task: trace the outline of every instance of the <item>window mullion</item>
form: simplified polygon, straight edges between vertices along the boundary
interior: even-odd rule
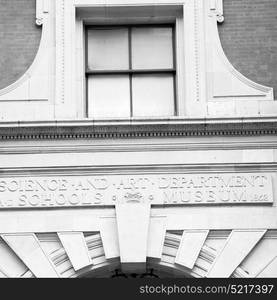
[[[131,27],[128,27],[128,35],[129,51],[129,70],[132,70],[132,35],[131,37],[132,32]],[[133,78],[132,71],[129,75],[130,93],[130,117],[133,117],[133,93],[132,84]]]
[[[177,28],[173,26],[172,29],[172,47],[173,63],[173,67],[175,71],[176,71],[176,38],[176,33],[175,28]],[[176,72],[175,73],[173,76],[173,83],[174,101],[174,115],[177,116],[178,116],[178,109],[177,92],[177,85],[176,76]]]

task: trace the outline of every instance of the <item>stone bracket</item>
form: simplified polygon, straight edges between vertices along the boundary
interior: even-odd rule
[[[223,8],[223,0],[210,0],[210,8],[211,12],[213,12],[216,16],[217,22],[222,23],[224,21]]]
[[[48,0],[36,0],[36,23],[38,26],[42,26],[44,22],[44,14],[49,12],[48,4]]]

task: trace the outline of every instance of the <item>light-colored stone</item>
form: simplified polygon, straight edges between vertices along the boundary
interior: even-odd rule
[[[199,208],[191,207],[176,208],[172,207],[168,210],[156,208],[151,211],[153,215],[157,216],[167,214],[167,230],[182,230],[207,229],[216,230],[220,229],[222,230],[235,229],[250,228],[275,229],[277,226],[277,221],[276,217],[277,209],[272,207],[252,207],[246,206],[242,208],[240,207],[203,207]]]
[[[263,270],[264,270],[267,265],[273,260],[276,255],[277,244],[276,231],[267,231],[267,232],[263,237],[261,241],[256,245],[254,250],[247,256],[240,266],[242,269],[246,271],[249,277],[255,277]]]
[[[229,277],[233,273],[235,269],[243,260],[249,253],[253,248],[259,241],[266,232],[263,230],[233,230],[226,242],[223,248],[217,257],[207,275],[207,277]]]
[[[235,70],[224,54],[218,34],[217,22],[224,22],[223,0],[37,0],[36,23],[42,27],[42,38],[40,47],[34,62],[22,77],[9,87],[0,90],[0,124],[1,136],[0,159],[0,232],[3,238],[0,242],[0,277],[45,277],[110,276],[117,269],[127,273],[142,272],[151,269],[176,276],[211,277],[256,277],[276,276],[277,186],[277,160],[275,127],[277,108],[272,89],[253,82]],[[134,118],[107,120],[86,119],[85,25],[90,24],[175,23],[176,65],[176,115],[165,118]],[[223,198],[231,193],[230,202]],[[71,134],[76,130],[82,134]]]
[[[129,268],[139,270],[145,270],[146,266],[147,246],[147,240],[149,228],[150,216],[150,204],[141,204],[131,203],[129,204],[120,204],[116,205],[116,211],[118,234],[119,239],[120,259],[124,270],[128,270]]]
[[[29,234],[24,234],[2,235],[1,236],[6,242],[13,250],[26,265],[36,277],[59,277],[59,276],[53,264],[44,252],[40,246],[39,242],[34,234]]]
[[[100,233],[102,240],[103,245],[105,254],[106,259],[111,259],[116,258],[120,256],[119,246],[118,233],[116,218],[112,217],[108,218],[103,217],[99,219],[100,225]]]
[[[276,278],[277,276],[277,255],[263,270],[255,277],[262,278],[268,278],[266,277],[272,278]]]
[[[0,91],[0,108],[2,120],[23,120],[27,114],[30,121],[45,117],[42,110],[35,114],[31,112],[41,106],[40,101],[46,101],[46,108],[49,112],[45,119],[72,119],[83,117],[87,114],[84,109],[86,100],[85,85],[85,69],[83,55],[84,36],[82,28],[83,22],[106,23],[111,23],[118,18],[126,22],[142,22],[142,18],[138,16],[135,9],[139,7],[143,13],[144,20],[156,18],[157,22],[163,22],[167,18],[176,23],[177,83],[177,95],[178,116],[209,117],[239,117],[247,115],[257,116],[260,110],[261,115],[267,115],[269,110],[275,111],[272,89],[253,82],[242,75],[230,64],[223,51],[218,34],[217,22],[223,22],[223,0],[202,1],[196,0],[187,1],[181,0],[130,0],[126,1],[116,0],[103,1],[87,0],[58,0],[54,2],[49,0],[37,0],[36,19],[37,25],[42,25],[42,39],[40,49],[33,64],[19,80],[10,86]],[[23,114],[16,116],[11,108],[13,101],[23,101]],[[117,8],[123,5],[130,7],[124,14]],[[87,14],[78,13],[82,9],[88,9]],[[33,101],[33,106],[29,108],[28,101]],[[105,7],[105,14],[101,11],[101,7]],[[90,12],[94,6],[99,9]],[[265,101],[267,102],[266,106],[259,104]],[[6,103],[8,108],[4,109]]]
[[[58,235],[61,242],[68,255],[71,262],[75,270],[76,271],[77,271],[92,264],[92,262],[88,252],[88,249],[82,232],[58,232]]]
[[[209,232],[208,230],[197,230],[193,231],[184,231],[183,233],[181,242],[176,256],[175,263],[176,263],[190,269],[192,269],[198,257],[202,247],[206,239]]]
[[[153,175],[136,175],[78,176],[26,177],[15,177],[3,178],[0,182],[0,195],[3,200],[0,203],[0,209],[31,208],[89,207],[106,206],[113,206],[119,203],[128,203],[134,201],[151,205],[205,205],[226,204],[241,205],[249,203],[254,205],[259,203],[266,204],[273,203],[272,184],[272,175],[265,173],[243,173],[237,174],[233,173],[200,174],[194,175],[178,173],[179,174],[157,174]]]
[[[165,237],[166,227],[166,217],[151,217],[150,220],[148,237],[147,246],[147,257],[159,259],[161,259],[163,246]]]
[[[6,277],[17,278],[24,274],[28,269],[24,264],[16,255],[6,243],[1,239],[0,242],[0,266],[1,272],[5,274]]]

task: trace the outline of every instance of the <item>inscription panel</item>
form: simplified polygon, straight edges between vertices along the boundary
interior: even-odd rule
[[[260,173],[240,173],[238,174],[200,174],[194,175],[180,174],[122,175],[92,176],[18,177],[0,178],[0,209],[9,208],[24,208],[63,207],[115,205],[117,203],[148,202],[154,205],[196,205],[219,204],[273,203],[272,186],[272,179],[270,174]]]

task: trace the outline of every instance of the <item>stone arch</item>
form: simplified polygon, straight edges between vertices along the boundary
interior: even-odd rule
[[[138,272],[136,267],[128,269],[128,272],[123,271],[120,256],[115,257],[112,259],[106,259],[102,238],[100,232],[95,232],[65,233],[67,240],[76,243],[77,239],[73,235],[77,235],[82,238],[85,244],[77,244],[76,250],[68,247],[62,237],[62,233],[46,233],[6,234],[2,235],[0,243],[0,277],[20,277],[24,278],[41,277],[60,277],[64,278],[91,277],[111,278],[116,277],[133,278],[142,277],[150,278],[159,277],[163,278],[170,277],[178,277],[182,278],[193,277],[200,278],[205,277],[209,277],[209,273],[216,262],[227,248],[226,244],[230,243],[230,237],[234,235],[234,231],[223,230],[213,230],[208,233],[206,238],[191,269],[182,266],[180,260],[177,259],[178,253],[181,249],[183,237],[185,231],[167,231],[162,246],[162,254],[160,259],[147,257],[144,271]],[[277,230],[268,230],[262,236],[256,244],[245,254],[243,259],[228,277],[277,277],[277,258],[276,254],[277,238]],[[81,247],[85,247],[90,259],[89,263],[82,267],[78,265],[74,251],[78,250],[79,262],[83,260]],[[228,260],[224,262],[228,265]],[[216,275],[220,274],[220,269]]]

